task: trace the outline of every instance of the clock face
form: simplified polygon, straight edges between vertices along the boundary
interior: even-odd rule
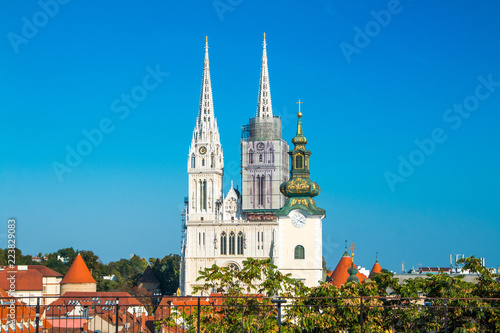
[[[263,142],[259,142],[257,145],[257,149],[259,150],[263,150],[264,148],[264,143]]]
[[[299,213],[297,214],[295,214],[292,218],[292,223],[295,227],[300,228],[304,226],[306,222],[306,220],[305,216]]]
[[[207,152],[207,150],[205,146],[202,146],[201,148],[200,146],[199,153],[203,155]]]

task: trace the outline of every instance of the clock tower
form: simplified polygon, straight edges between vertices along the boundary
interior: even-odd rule
[[[291,140],[295,147],[289,152],[291,165],[290,180],[281,184],[280,191],[287,199],[285,205],[275,213],[278,219],[278,256],[277,265],[279,270],[285,274],[291,273],[292,277],[303,282],[308,287],[317,286],[322,277],[322,221],[325,216],[325,210],[317,207],[313,198],[321,192],[318,184],[310,179],[309,163],[310,151],[304,148],[308,141],[303,134],[300,106],[301,102],[299,101],[297,135]]]
[[[208,42],[206,39],[204,66],[200,102],[198,115],[193,133],[191,145],[189,151],[188,164],[189,186],[189,194],[188,221],[210,221],[219,220],[221,213],[219,209],[222,202],[222,183],[224,168],[223,156],[218,127],[214,112],[211,83],[209,66],[208,47]]]
[[[214,113],[208,51],[208,41],[206,40],[201,92],[198,114],[189,151],[187,164],[188,170],[188,196],[185,211],[185,220],[183,226],[183,238],[181,246],[180,289],[182,295],[191,294],[193,285],[197,284],[198,271],[213,264],[213,260],[209,262],[208,258],[215,258],[215,249],[211,245],[217,236],[214,226],[222,219],[222,206],[223,200],[222,185],[224,170],[223,155],[217,122]]]

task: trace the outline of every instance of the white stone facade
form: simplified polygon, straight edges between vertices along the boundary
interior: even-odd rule
[[[281,119],[273,116],[272,111],[265,39],[264,38],[257,116],[251,119],[248,127],[249,135],[241,140],[242,182],[242,194],[231,185],[229,192],[223,198],[222,183],[224,171],[224,162],[217,124],[214,114],[208,56],[208,48],[206,44],[202,89],[199,112],[189,152],[188,162],[189,194],[184,231],[181,257],[180,288],[182,295],[193,295],[193,287],[202,285],[204,281],[196,281],[200,271],[213,265],[235,269],[242,269],[244,259],[249,257],[260,259],[272,258],[275,265],[285,273],[292,273],[292,277],[301,280],[308,286],[315,286],[322,277],[322,251],[321,216],[306,216],[306,224],[301,229],[292,225],[291,218],[297,212],[293,211],[287,216],[277,218],[274,212],[284,206],[287,198],[280,193],[280,185],[288,180],[289,169],[288,144],[281,136]],[[294,249],[297,244],[305,248],[305,259],[294,259]]]

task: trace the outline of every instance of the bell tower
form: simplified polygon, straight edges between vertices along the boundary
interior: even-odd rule
[[[288,148],[287,142],[282,139],[282,122],[279,117],[273,116],[268,66],[266,37],[264,33],[261,70],[256,117],[250,119],[248,125],[243,126],[241,143],[242,169],[242,208],[249,218],[274,211],[282,207],[286,199],[279,191],[280,184],[288,180],[288,159],[286,155]]]
[[[208,40],[206,39],[204,64],[201,93],[198,115],[193,133],[192,140],[189,151],[188,163],[189,185],[189,196],[188,221],[212,221],[220,219],[220,211],[219,207],[222,201],[222,183],[224,168],[223,155],[217,123],[214,112],[211,83],[209,66],[208,45]]]
[[[275,213],[278,219],[278,269],[285,274],[291,273],[292,277],[303,282],[308,287],[317,286],[322,277],[322,221],[325,216],[325,210],[316,206],[314,199],[320,192],[320,188],[318,184],[310,179],[309,160],[311,152],[304,147],[308,142],[303,133],[300,106],[302,102],[298,101],[299,106],[297,128],[297,135],[291,140],[295,147],[289,152],[291,165],[290,180],[281,184],[280,189],[282,194],[287,197],[285,205]]]
[[[222,204],[223,200],[222,185],[224,170],[223,155],[217,123],[214,113],[208,53],[208,39],[206,38],[204,63],[199,108],[188,156],[188,196],[186,201],[185,218],[183,225],[183,238],[181,246],[180,283],[180,293],[184,295],[191,294],[193,286],[197,284],[198,271],[213,264],[206,259],[215,257],[215,250],[212,242],[216,236],[214,225],[222,219]]]

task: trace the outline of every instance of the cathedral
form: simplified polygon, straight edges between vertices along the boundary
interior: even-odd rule
[[[188,194],[182,232],[180,283],[181,295],[192,295],[194,286],[202,285],[204,281],[196,281],[200,270],[216,265],[234,270],[241,269],[246,258],[271,259],[281,272],[301,281],[308,287],[317,286],[322,278],[322,222],[326,212],[317,206],[313,198],[319,194],[320,188],[318,184],[310,180],[309,163],[311,152],[306,149],[307,140],[303,132],[299,99],[299,107],[296,136],[292,140],[294,147],[290,151],[287,141],[282,138],[282,123],[279,117],[273,116],[267,59],[266,40],[264,36],[261,71],[256,117],[249,119],[249,124],[244,126],[241,141],[241,192],[232,185],[227,194],[223,193],[224,160],[218,125],[214,113],[209,63],[208,44],[206,40],[200,104],[188,156]]]

